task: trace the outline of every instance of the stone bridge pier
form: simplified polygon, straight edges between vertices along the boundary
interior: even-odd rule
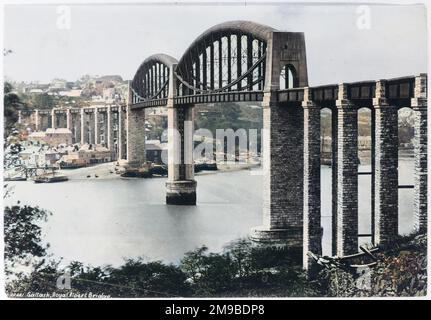
[[[174,100],[174,96],[177,86],[176,77],[169,77],[169,94],[167,103],[168,117],[168,140],[170,141],[168,149],[168,180],[166,183],[166,203],[177,205],[196,205],[196,182],[194,178],[193,147],[194,117],[194,104],[179,105],[175,105]],[[170,74],[174,74],[176,64],[171,66]]]
[[[280,74],[285,66],[292,66],[296,71],[293,81],[296,86],[307,86],[308,82],[305,55],[305,41],[302,33],[273,32],[267,43],[266,71],[265,76],[266,80],[262,105],[263,109],[263,191],[263,225],[253,229],[251,238],[259,242],[284,244],[300,253],[303,247],[303,241],[304,173],[304,134],[310,135],[310,128],[304,128],[304,115],[308,116],[316,114],[311,109],[304,113],[302,106],[284,104],[279,102],[277,96],[277,91],[280,87]],[[311,131],[313,137],[317,134]],[[311,201],[307,197],[308,205]],[[305,180],[310,183],[315,181]]]
[[[145,163],[146,156],[145,151],[145,109],[131,109],[132,101],[132,92],[129,86],[129,102],[127,106],[127,161],[129,170],[135,170],[141,168]]]
[[[415,122],[414,127],[415,131],[414,142],[415,168],[414,198],[415,229],[421,233],[427,233],[427,223],[428,219],[427,212],[427,174],[428,170],[427,165],[427,112],[427,74],[422,74],[415,78],[415,83],[414,98],[412,98],[411,105],[415,114]]]

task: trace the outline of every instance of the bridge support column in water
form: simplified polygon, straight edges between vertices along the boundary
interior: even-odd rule
[[[169,95],[167,104],[168,116],[168,139],[169,143],[168,150],[168,180],[166,183],[166,203],[177,205],[196,205],[196,182],[194,178],[193,147],[194,109],[194,104],[184,105],[175,105],[173,100],[176,86],[176,77],[169,77]],[[171,66],[170,74],[172,75],[176,65]]]
[[[311,92],[307,86],[304,90],[304,100],[302,104],[304,111],[304,216],[303,231],[304,237],[303,246],[303,264],[304,268],[308,268],[312,262],[307,252],[322,255],[322,240],[323,230],[321,224],[321,179],[320,172],[321,168],[320,159],[321,150],[320,131],[320,106],[313,102]]]
[[[131,102],[129,98],[129,103],[127,107],[127,161],[129,169],[137,169],[141,167],[145,164],[146,155],[145,148],[145,109],[137,109],[135,110],[131,108]],[[130,89],[129,91],[129,97],[131,96]]]
[[[277,91],[280,87],[280,76],[282,69],[288,66],[293,70],[293,84],[297,87],[308,86],[304,35],[302,33],[272,32],[267,44],[267,53],[265,71],[265,87],[262,105],[263,109],[263,191],[263,225],[252,229],[251,239],[258,242],[280,244],[298,252],[298,259],[302,259],[303,240],[304,178],[304,113],[301,104],[280,103],[278,100]]]
[[[377,81],[376,86],[375,97],[373,101],[375,112],[375,206],[375,243],[385,245],[396,239],[398,235],[398,110],[396,106],[390,104],[386,94],[386,81]]]
[[[422,233],[427,233],[427,74],[422,74],[415,79],[415,92],[411,104],[415,113],[415,117],[414,132],[415,132],[414,143],[415,171],[415,187],[414,210],[416,222],[416,229]]]
[[[358,152],[357,147],[358,135],[357,108],[348,98],[346,84],[340,84],[338,88],[338,98],[336,102],[338,118],[337,147],[338,145],[337,164],[337,188],[338,192],[337,199],[337,255],[341,256],[356,253],[358,250]]]

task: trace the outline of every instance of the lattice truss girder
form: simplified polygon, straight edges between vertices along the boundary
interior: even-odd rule
[[[236,34],[212,34],[194,47],[183,57],[182,62],[176,69],[176,75],[178,79],[177,91],[177,95],[180,96],[231,91],[259,91],[263,89],[264,83],[265,68],[266,46],[265,42],[255,38],[251,34],[238,33]]]

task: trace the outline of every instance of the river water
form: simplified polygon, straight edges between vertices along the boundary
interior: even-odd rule
[[[229,172],[220,172],[195,176],[198,184],[196,206],[165,206],[165,178],[139,179],[71,180],[65,183],[49,184],[35,184],[31,182],[14,182],[12,196],[5,200],[6,204],[15,203],[18,199],[23,204],[37,205],[42,208],[50,210],[53,214],[43,226],[46,241],[51,245],[49,252],[56,258],[62,257],[65,262],[75,260],[94,265],[119,265],[127,258],[143,257],[149,260],[161,260],[175,263],[179,261],[184,253],[202,245],[207,245],[212,252],[220,251],[229,241],[249,235],[251,227],[260,225],[262,220],[262,176],[255,174],[248,170]],[[329,254],[331,245],[331,194],[331,167],[322,166],[322,224],[324,228],[323,249],[325,254]],[[359,176],[359,233],[370,233],[370,176]],[[403,234],[413,231],[413,189],[401,189],[399,193],[400,199],[399,215],[400,223],[399,232]],[[402,159],[399,164],[400,184],[413,184],[413,159]],[[361,166],[360,171],[370,170],[365,166]],[[370,239],[361,239],[365,242]]]

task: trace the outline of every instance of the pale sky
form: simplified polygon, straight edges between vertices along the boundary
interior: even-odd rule
[[[4,58],[4,75],[14,80],[49,82],[56,77],[74,81],[84,74],[97,75],[119,74],[125,79],[131,79],[141,62],[148,56],[155,53],[170,54],[179,60],[183,52],[197,36],[213,25],[230,20],[249,20],[268,25],[280,30],[305,32],[309,81],[310,86],[325,84],[406,76],[427,72],[427,24],[425,7],[421,5],[387,6],[370,6],[371,29],[359,29],[357,25],[359,15],[357,5],[291,5],[261,6],[254,5],[242,6],[192,6],[178,5],[160,6],[138,5],[89,5],[71,6],[71,29],[61,29],[57,28],[57,5],[14,5],[4,6],[4,47],[15,51]]]

